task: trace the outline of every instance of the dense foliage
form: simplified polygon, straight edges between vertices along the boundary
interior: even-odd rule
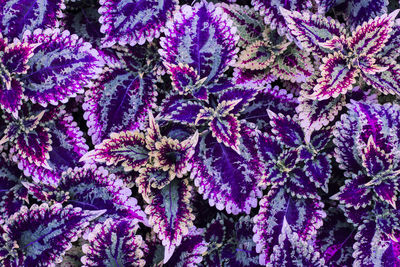
[[[151,0],[0,0],[0,266],[263,266],[351,266],[400,267],[400,25],[398,0],[236,0],[219,1]]]

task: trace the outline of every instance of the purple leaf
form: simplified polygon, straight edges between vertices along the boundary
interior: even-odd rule
[[[274,187],[269,191],[268,195],[263,197],[260,202],[260,208],[259,212],[253,219],[255,225],[253,229],[255,234],[253,238],[257,245],[257,252],[260,253],[260,264],[264,265],[270,261],[270,257],[273,251],[277,250],[281,242],[280,237],[285,231],[284,227],[286,223],[291,229],[302,240],[308,240],[316,235],[316,231],[322,224],[322,218],[326,216],[323,210],[323,205],[320,201],[313,199],[295,199],[282,188]]]
[[[268,109],[268,114],[270,118],[270,123],[272,127],[272,132],[277,138],[281,142],[287,146],[295,148],[303,144],[304,140],[304,134],[302,129],[300,125],[293,119],[288,116],[285,117],[283,114],[276,114]]]
[[[195,153],[195,159],[194,168],[190,176],[194,181],[204,199],[208,199],[211,206],[216,206],[218,210],[226,209],[228,213],[238,214],[240,212],[244,212],[249,213],[251,208],[257,206],[257,198],[262,194],[257,185],[261,177],[261,164],[256,155],[255,142],[251,134],[251,129],[244,125],[242,125],[240,133],[241,137],[241,141],[239,147],[240,154],[231,148],[220,143],[209,133],[199,140],[199,151]]]
[[[324,260],[314,246],[300,239],[296,232],[293,232],[285,218],[283,222],[282,232],[279,236],[279,246],[275,246],[273,253],[271,256],[271,261],[267,265],[268,267],[279,266],[313,266],[320,267],[324,266],[325,261]]]
[[[208,243],[204,239],[203,235],[204,231],[203,229],[196,229],[195,227],[191,227],[187,235],[183,237],[181,245],[177,247],[172,257],[165,266],[168,267],[182,266],[193,267],[199,266],[203,258],[207,251],[207,247]]]
[[[298,103],[296,98],[295,98],[284,89],[281,89],[277,86],[271,87],[269,84],[265,89],[261,91],[256,95],[254,100],[249,103],[245,110],[241,112],[240,118],[257,125],[259,129],[266,130],[271,128],[270,123],[270,119],[266,109],[268,109],[276,113],[281,113],[284,115],[288,115],[292,116],[296,113],[295,109]]]
[[[393,252],[389,251],[393,249],[392,245],[394,242],[385,238],[382,232],[374,221],[366,221],[358,227],[357,233],[355,237],[356,242],[354,245],[354,251],[353,256],[355,259],[354,265],[367,266],[399,266],[400,262],[397,254],[397,259]]]
[[[28,32],[24,35],[23,41],[29,43],[39,44],[34,50],[34,54],[28,61],[29,68],[26,74],[22,75],[21,80],[24,84],[24,95],[33,102],[46,106],[48,102],[55,105],[60,101],[66,103],[69,97],[74,97],[78,94],[83,93],[83,86],[96,76],[100,71],[103,64],[98,52],[90,47],[92,46],[76,36],[71,34],[67,31],[62,32],[58,29],[47,29],[45,30],[36,30],[32,33]]]
[[[311,1],[305,0],[296,0],[286,1],[280,0],[276,1],[264,0],[252,0],[252,5],[254,6],[255,10],[260,12],[264,17],[264,21],[267,25],[273,29],[277,29],[280,34],[282,35],[288,31],[288,27],[290,27],[284,17],[285,13],[281,9],[286,9],[295,11],[304,12],[311,7]]]
[[[98,80],[86,93],[85,102],[82,107],[85,111],[84,117],[87,121],[89,135],[91,135],[94,144],[98,144],[105,139],[109,137],[112,132],[118,132],[128,130],[135,130],[142,127],[147,116],[148,112],[154,101],[155,94],[154,77],[151,75],[145,75],[138,73],[132,73],[127,71],[121,67],[115,67],[110,69],[106,69],[100,76]]]
[[[323,255],[326,263],[330,266],[352,266],[353,260],[352,254],[354,250],[353,249],[355,231],[351,224],[346,221],[346,217],[341,213],[339,209],[335,208],[330,208],[327,212],[327,217],[323,220],[323,225],[318,232],[316,243],[317,246]]]
[[[100,5],[99,12],[101,16],[99,20],[102,25],[100,31],[106,35],[102,40],[103,46],[110,47],[116,44],[124,46],[127,44],[133,46],[137,44],[141,45],[145,43],[146,40],[150,42],[155,38],[159,37],[161,29],[165,26],[167,20],[172,16],[172,12],[176,9],[177,1],[173,0],[159,1],[145,1],[131,0],[127,1],[113,0],[101,0]]]
[[[347,8],[347,16],[346,20],[350,26],[354,29],[358,26],[376,17],[387,13],[387,9],[388,1],[386,0],[380,0],[376,1],[368,0],[349,0]]]
[[[134,223],[141,222],[147,225],[147,217],[138,204],[136,199],[131,196],[131,190],[125,187],[123,182],[119,177],[109,173],[102,167],[98,167],[92,166],[70,169],[62,174],[62,178],[56,190],[62,191],[70,196],[65,199],[66,203],[73,205],[75,207],[79,207],[85,210],[103,210],[104,212],[99,221],[104,221],[108,218],[119,219],[128,219]]]
[[[145,262],[142,258],[144,254],[142,250],[144,246],[144,242],[141,236],[136,233],[136,228],[135,224],[127,220],[118,220],[108,219],[102,224],[97,224],[93,231],[88,236],[88,244],[83,245],[82,250],[85,255],[81,259],[84,267],[95,266],[144,266]]]
[[[54,27],[59,25],[58,19],[62,16],[62,11],[65,7],[64,0],[40,0],[32,2],[27,0],[19,1],[21,0],[11,0],[9,1],[1,1],[0,6],[0,31],[11,40],[14,38],[21,38],[25,32],[28,30],[32,31],[38,28]]]
[[[65,252],[78,237],[82,231],[88,226],[89,222],[101,215],[105,211],[83,211],[79,208],[74,208],[71,206],[62,207],[61,204],[56,204],[50,207],[46,204],[39,206],[35,204],[29,209],[24,205],[19,212],[12,215],[3,227],[5,234],[5,244],[3,243],[1,247],[8,247],[9,251],[8,255],[4,255],[0,256],[0,263],[5,266],[18,266],[18,262],[22,262],[26,266],[55,266],[55,263],[60,263]]]
[[[223,73],[228,66],[234,63],[236,52],[235,46],[238,38],[235,34],[236,28],[231,26],[233,22],[223,15],[223,10],[219,7],[215,7],[213,3],[201,2],[192,7],[184,4],[176,14],[175,12],[173,20],[167,23],[167,28],[165,32],[166,37],[162,37],[160,43],[162,49],[158,50],[165,62],[167,69],[179,64],[187,65],[193,69],[205,84],[216,81]]]
[[[321,154],[317,154],[313,159],[306,162],[305,165],[305,169],[307,176],[311,178],[309,179],[318,187],[316,188],[320,188],[327,193],[328,191],[328,182],[332,172],[331,161],[329,157],[324,153],[319,153]]]

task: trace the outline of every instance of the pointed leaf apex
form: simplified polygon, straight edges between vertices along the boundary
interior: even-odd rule
[[[390,17],[393,21],[395,19],[400,11],[400,9],[397,9],[395,10],[388,15],[388,17]]]
[[[272,119],[278,116],[277,115],[277,114],[272,111],[268,109],[267,108],[267,113],[270,118],[271,119]]]
[[[4,144],[5,143],[9,140],[9,138],[6,134],[0,141],[0,145]]]
[[[164,259],[163,263],[166,264],[169,260],[173,254],[175,249],[175,246],[171,245],[167,246],[166,245],[164,252]]]

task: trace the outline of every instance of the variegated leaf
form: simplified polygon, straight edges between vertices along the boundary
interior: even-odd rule
[[[286,48],[285,52],[277,56],[273,63],[270,67],[273,75],[281,79],[286,80],[293,82],[303,82],[310,76],[311,76],[314,70],[312,64],[308,54],[293,45]]]
[[[99,79],[86,93],[85,102],[83,105],[85,112],[84,117],[87,121],[88,129],[88,134],[92,136],[93,143],[96,145],[105,139],[109,137],[111,133],[127,130],[135,130],[139,128],[143,128],[144,122],[153,103],[155,95],[154,78],[151,74],[135,73],[129,72],[121,67],[114,67],[116,68],[107,69],[100,75]]]
[[[12,0],[8,1],[0,1],[0,31],[11,40],[14,38],[21,38],[26,30],[32,31],[38,28],[42,29],[59,25],[58,19],[62,17],[62,11],[65,7],[64,0],[39,0],[34,2],[26,0],[22,1],[18,0]]]
[[[227,19],[227,15],[223,15],[223,11],[220,7],[216,7],[211,3],[203,2],[197,4],[193,7],[184,4],[177,13],[175,13],[173,20],[167,23],[167,28],[165,32],[166,37],[161,38],[160,44],[162,48],[159,51],[165,62],[166,67],[181,64],[191,66],[201,79],[205,79],[203,84],[207,84],[219,78],[228,66],[234,63],[236,52],[235,46],[239,37],[235,35],[236,27],[231,27],[232,21]]]
[[[248,46],[250,44],[262,39],[262,33],[264,30],[265,26],[261,17],[258,12],[248,6],[244,6],[235,4],[228,4],[223,3],[218,4],[233,22],[233,26],[237,27],[239,38],[238,45],[242,47]]]
[[[187,235],[191,226],[193,226],[193,222],[195,218],[190,203],[191,194],[192,188],[185,179],[175,179],[161,189],[155,191],[154,195],[151,199],[151,203],[146,207],[145,211],[149,216],[149,222],[153,230],[158,236],[165,248],[164,255],[164,263],[168,262],[175,250],[182,242],[182,238]]]
[[[323,210],[323,205],[320,201],[312,199],[297,199],[288,194],[284,188],[273,187],[268,194],[261,199],[259,212],[253,219],[255,225],[253,229],[255,234],[253,238],[257,245],[256,248],[260,256],[259,260],[260,264],[264,265],[271,261],[270,257],[275,250],[280,250],[279,247],[282,241],[280,237],[285,231],[285,224],[289,226],[294,233],[302,240],[306,240],[315,237],[317,229],[321,227],[323,217],[325,217],[325,213]]]
[[[238,147],[240,143],[240,123],[236,117],[231,115],[227,115],[221,118],[217,116],[211,120],[209,124],[213,137],[215,137],[220,144],[221,142],[226,146],[238,151]]]
[[[108,165],[115,165],[121,162],[125,170],[126,171],[137,170],[146,163],[149,157],[149,151],[146,145],[146,140],[143,134],[137,131],[123,131],[119,133],[112,133],[109,139],[104,140],[101,144],[96,145],[95,149],[82,156],[81,161],[87,161],[92,159],[98,162],[104,162]]]
[[[392,30],[390,33],[390,36],[384,47],[381,49],[378,55],[383,58],[393,59],[397,59],[399,57],[400,53],[400,21],[396,20],[393,25]]]
[[[0,247],[8,248],[8,253],[0,255],[0,263],[5,266],[36,266],[56,266],[55,263],[60,263],[66,250],[71,247],[71,242],[77,240],[79,234],[88,226],[89,222],[101,215],[105,211],[83,211],[79,208],[74,208],[71,206],[62,207],[62,204],[56,204],[50,207],[46,204],[39,205],[33,204],[29,210],[26,206],[22,207],[19,212],[12,215],[3,227],[5,234],[5,241]]]
[[[272,52],[269,46],[268,48],[268,43],[262,40],[253,43],[247,46],[245,50],[243,50],[239,56],[236,66],[241,68],[253,70],[260,70],[265,69],[274,62],[276,56],[275,55],[273,50]]]
[[[221,210],[225,208],[228,213],[238,214],[240,212],[244,212],[249,213],[251,208],[257,206],[257,198],[262,194],[257,185],[261,177],[261,163],[256,155],[255,141],[251,135],[251,130],[243,124],[240,131],[241,139],[239,147],[240,155],[231,148],[220,143],[209,133],[199,139],[199,145],[194,157],[195,161],[193,170],[191,176],[203,197],[208,200],[211,206],[215,205],[217,209]]]
[[[318,100],[324,100],[332,97],[335,98],[341,94],[345,94],[352,89],[360,70],[352,66],[348,67],[346,61],[342,56],[337,53],[334,54],[329,54],[328,57],[323,58],[323,63],[320,67],[322,77],[317,80],[318,84],[314,87],[314,91],[310,98]]]
[[[47,147],[38,143],[41,139],[34,138],[33,141],[26,139],[28,143],[24,145],[35,144],[40,147],[38,148],[33,145],[28,148],[22,148],[25,152],[20,152],[16,145],[10,151],[13,156],[13,160],[18,163],[18,167],[22,170],[26,176],[31,176],[35,182],[56,185],[59,181],[61,177],[61,173],[69,168],[79,165],[79,159],[87,152],[88,147],[81,131],[74,120],[71,114],[59,108],[49,108],[44,110],[41,106],[37,105],[33,106],[28,105],[24,106],[23,117],[27,114],[40,112],[41,116],[39,121],[26,120],[23,126],[28,128],[23,131],[25,137],[34,137],[39,133],[36,131],[46,129],[41,134],[47,133],[50,137],[49,141],[51,145],[51,149],[47,152],[48,156],[44,164],[38,165],[30,161],[28,157],[22,157],[28,151],[34,151],[35,155],[40,155],[40,152]],[[30,128],[33,130],[28,130]]]
[[[102,224],[97,224],[93,231],[88,236],[88,244],[83,245],[82,250],[85,254],[81,259],[84,267],[95,266],[144,266],[146,262],[142,258],[144,254],[142,250],[145,244],[141,236],[136,233],[136,228],[135,224],[127,220],[118,220],[108,219]]]
[[[332,19],[329,19],[322,15],[313,14],[305,12],[302,14],[296,11],[289,11],[281,8],[281,11],[285,19],[291,34],[299,41],[304,48],[316,53],[322,57],[331,51],[320,46],[319,44],[332,39],[336,36],[340,36],[345,33],[344,27],[342,26],[336,21]]]
[[[235,101],[236,104],[234,106],[230,112],[232,114],[240,114],[249,104],[256,96],[260,90],[255,86],[249,85],[245,85],[243,86],[237,86],[231,89],[226,90],[221,94],[219,98],[219,102],[227,101]],[[240,100],[238,101],[235,100]]]
[[[197,144],[199,135],[197,131],[193,136],[190,137],[185,140],[180,140],[169,138],[163,138],[155,143],[155,150],[149,153],[153,160],[153,166],[161,169],[164,171],[169,171],[171,181],[175,177],[181,178],[192,168],[191,160],[195,151],[195,148]]]
[[[389,63],[391,64],[385,64],[385,67],[387,67],[387,70],[382,72],[378,72],[371,74],[360,72],[366,83],[372,86],[385,94],[400,95],[400,64]]]
[[[168,0],[164,1],[158,0],[145,0],[147,1],[129,0],[122,1],[118,0],[101,0],[100,5],[99,12],[101,16],[99,20],[102,25],[100,31],[106,35],[102,40],[103,46],[110,47],[116,44],[124,45],[128,44],[132,46],[138,44],[143,45],[147,39],[150,43],[154,38],[158,38],[161,30],[165,25],[168,19],[172,16],[172,12],[176,9],[177,1],[173,0]]]
[[[333,121],[346,104],[346,97],[347,96],[343,95],[336,98],[331,98],[323,100],[316,100],[310,99],[305,96],[299,96],[299,104],[296,110],[299,115],[300,126],[309,133],[320,130],[322,127],[326,126]]]
[[[399,12],[399,9],[389,14],[385,14],[372,20],[372,19],[367,22],[365,22],[360,26],[355,29],[352,34],[352,37],[347,40],[349,47],[359,56],[369,56],[373,55],[377,53],[382,49],[389,38],[395,18]]]
[[[284,219],[282,228],[282,232],[279,236],[279,246],[275,246],[273,253],[271,256],[271,261],[267,265],[268,267],[279,266],[311,266],[320,267],[325,266],[325,262],[318,251],[317,252],[313,245],[306,242],[300,239],[297,233],[292,231],[292,230],[286,219]]]
[[[293,11],[300,11],[304,12],[311,7],[311,1],[305,0],[295,0],[287,1],[279,0],[275,1],[265,0],[252,0],[252,5],[254,6],[255,10],[260,12],[264,16],[264,20],[265,24],[269,25],[272,29],[276,28],[281,35],[288,32],[288,27],[290,27],[284,17],[285,13],[281,10],[286,9]]]
[[[48,103],[56,105],[59,101],[66,103],[69,97],[73,97],[83,92],[83,87],[100,72],[103,62],[97,50],[92,49],[90,44],[85,42],[76,35],[72,35],[67,31],[62,32],[58,29],[47,29],[45,30],[36,30],[32,33],[28,31],[24,36],[23,41],[29,43],[34,43],[39,45],[33,50],[34,54],[28,61],[29,68],[26,74],[21,76],[21,80],[24,85],[24,95],[33,102],[46,106]]]

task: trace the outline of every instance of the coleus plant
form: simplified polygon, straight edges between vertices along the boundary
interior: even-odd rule
[[[390,36],[393,31],[394,21],[399,11],[397,10],[389,14],[385,14],[370,20],[357,27],[354,31],[349,32],[336,21],[328,19],[321,15],[306,13],[302,15],[298,12],[291,12],[281,8],[293,36],[297,37],[302,46],[308,50],[316,53],[322,57],[322,64],[320,65],[321,75],[318,79],[313,91],[308,98],[322,100],[341,95],[352,89],[357,77],[361,76],[366,83],[386,94],[399,94],[400,90],[399,80],[400,68],[394,60],[386,55],[384,47],[389,40],[394,41]],[[391,47],[390,41],[387,45]]]
[[[336,145],[335,152],[340,169],[342,168],[347,179],[344,186],[332,198],[340,201],[344,210],[347,214],[349,220],[357,226],[356,242],[354,248],[355,263],[362,265],[376,262],[384,266],[387,262],[400,263],[392,246],[397,246],[400,235],[398,197],[399,162],[397,150],[399,137],[398,132],[398,118],[400,114],[400,106],[391,104],[381,105],[377,104],[369,105],[358,102],[353,102],[348,107],[349,111],[336,124],[337,128],[334,132],[335,137],[334,141]]]
[[[399,157],[399,72],[400,22],[396,19],[400,3],[396,0],[277,0],[229,1],[143,0],[44,0],[30,1],[0,0],[0,266],[400,266]]]

